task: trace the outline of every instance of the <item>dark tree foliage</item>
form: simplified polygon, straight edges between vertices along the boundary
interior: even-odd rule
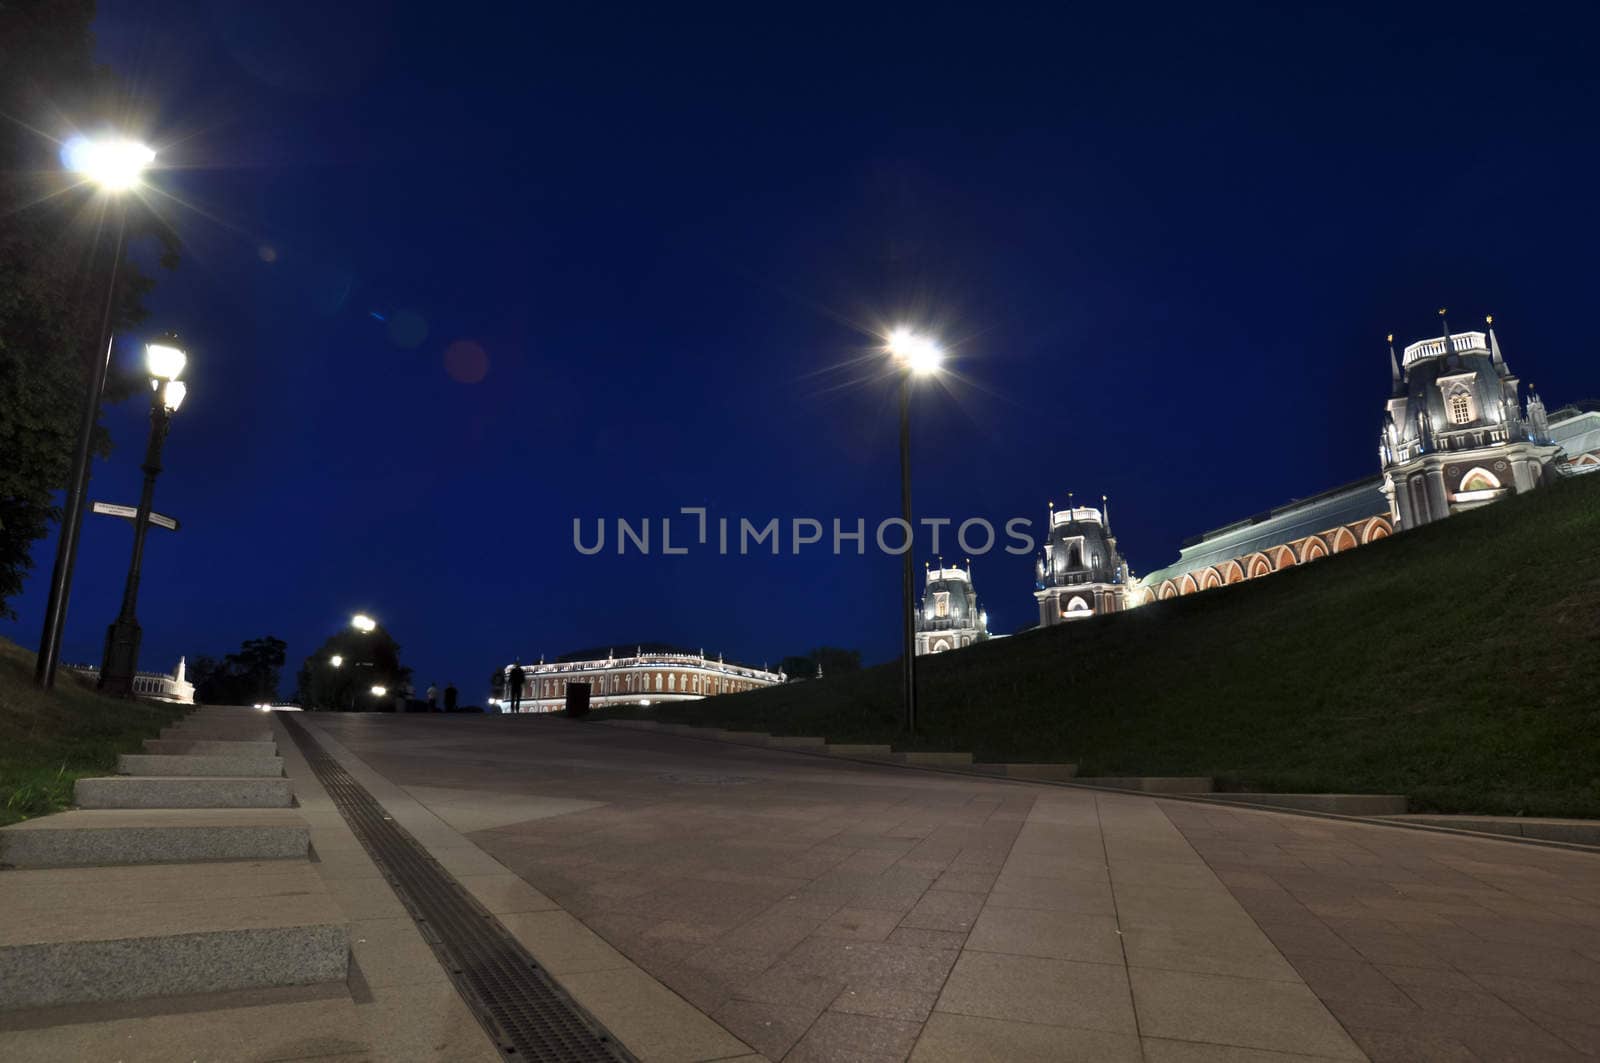
[[[388,710],[393,703],[393,697],[409,690],[412,670],[400,664],[400,646],[381,625],[368,634],[350,628],[344,628],[324,642],[318,650],[306,658],[298,673],[296,701],[306,710],[351,711]],[[369,693],[374,685],[385,687],[389,694],[381,700]],[[340,657],[340,665],[332,664],[334,656]]]
[[[220,662],[208,657],[197,658],[192,670],[191,680],[196,687],[195,696],[197,702],[214,705],[235,705],[269,703],[277,701],[282,669],[286,659],[286,642],[271,636],[245,641],[237,653],[230,654]]]
[[[32,549],[60,514],[52,495],[66,486],[105,301],[110,235],[100,233],[104,205],[89,188],[66,188],[76,180],[62,171],[57,140],[77,129],[92,130],[137,119],[114,76],[92,61],[93,3],[86,0],[8,0],[0,5],[0,456],[0,616],[15,617],[9,606],[33,564]],[[119,272],[112,320],[119,331],[144,318],[141,299],[154,283],[125,260]],[[159,237],[164,268],[176,265],[176,241],[135,198],[129,198],[129,241],[150,233]],[[112,403],[131,394],[137,381],[109,379],[104,400]],[[110,453],[110,436],[98,427],[93,449],[100,456]]]
[[[814,678],[816,670],[815,662],[808,656],[786,656],[780,663],[780,670],[784,672],[789,682]]]
[[[824,678],[862,670],[861,655],[859,650],[824,646],[813,650],[810,655]]]

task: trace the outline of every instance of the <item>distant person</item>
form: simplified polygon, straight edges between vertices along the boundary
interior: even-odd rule
[[[444,711],[448,713],[457,711],[458,691],[452,682],[444,689]]]
[[[511,712],[516,713],[520,712],[520,706],[527,674],[517,661],[508,675],[508,684],[510,696]]]
[[[426,691],[426,700],[430,711],[437,711],[438,688],[431,682]]]

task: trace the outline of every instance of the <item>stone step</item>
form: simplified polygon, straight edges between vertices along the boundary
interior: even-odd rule
[[[121,754],[118,759],[118,774],[134,776],[199,776],[222,777],[279,777],[283,775],[283,762],[279,756],[237,756],[218,754]]]
[[[75,786],[75,804],[86,809],[283,808],[292,806],[292,793],[288,778],[111,776],[79,779]]]
[[[828,743],[823,748],[825,752],[836,755],[852,757],[863,757],[888,758],[892,756],[892,751],[890,745],[839,743]]]
[[[1393,815],[1394,822],[1411,823],[1506,836],[1521,837],[1577,844],[1600,846],[1600,820],[1535,817],[1437,814]]]
[[[727,741],[750,745],[761,746],[767,745],[772,737],[768,732],[739,731],[724,731],[724,737]]]
[[[341,913],[311,863],[277,861],[131,867],[13,870],[0,875],[0,1002],[0,1009],[130,1000],[206,992],[343,982],[348,974],[349,936]]]
[[[977,763],[972,766],[975,771],[1007,778],[1052,781],[1067,781],[1074,778],[1077,768],[1076,764],[1068,763]]]
[[[1073,780],[1083,785],[1129,790],[1151,793],[1189,794],[1203,793],[1210,794],[1214,789],[1214,780],[1210,777],[1102,777],[1080,778]]]
[[[821,750],[827,745],[826,739],[822,737],[806,736],[767,736],[763,743],[770,748],[808,749]]]
[[[175,755],[184,754],[253,756],[277,756],[278,752],[276,741],[237,741],[215,740],[163,739],[144,739],[143,745],[146,753]]]
[[[966,767],[973,763],[972,753],[960,752],[928,751],[909,751],[894,754],[892,758],[901,763],[923,766],[952,767]]]
[[[1235,803],[1364,816],[1403,814],[1409,806],[1405,795],[1343,794],[1210,793],[1212,800]]]
[[[94,809],[63,812],[0,828],[0,864],[15,867],[74,867],[227,860],[306,859],[310,832],[303,818],[293,809],[214,810],[210,809]]]
[[[165,728],[160,734],[159,738],[192,741],[273,741],[274,734],[270,725],[253,721],[243,724],[212,725],[181,724]]]

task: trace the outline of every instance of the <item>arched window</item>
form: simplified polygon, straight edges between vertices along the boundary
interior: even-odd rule
[[[1456,424],[1466,424],[1472,419],[1470,399],[1465,391],[1457,391],[1451,395],[1448,401],[1449,419]]]
[[[663,674],[658,672],[655,676],[655,689],[658,693],[663,690],[663,683],[664,681]]]
[[[1462,493],[1468,492],[1499,489],[1503,484],[1489,471],[1481,467],[1474,467],[1464,476],[1459,489]]]

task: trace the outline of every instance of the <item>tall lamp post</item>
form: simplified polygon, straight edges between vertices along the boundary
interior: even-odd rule
[[[185,353],[170,339],[146,345],[146,359],[152,387],[151,430],[143,467],[144,481],[135,519],[134,538],[130,567],[118,616],[108,629],[98,686],[101,690],[116,696],[126,696],[132,693],[140,646],[141,632],[136,616],[144,544],[152,505],[155,482],[161,470],[161,454],[172,416],[180,407],[186,394],[186,387],[178,378],[187,360]]]
[[[72,471],[68,484],[35,668],[35,684],[46,689],[53,687],[59,659],[65,619],[90,470],[90,453],[111,351],[117,275],[125,239],[127,210],[123,193],[138,186],[143,171],[154,159],[154,151],[134,141],[112,138],[97,140],[77,138],[68,143],[63,154],[67,167],[94,186],[102,198],[103,219],[109,221],[112,237],[107,272],[106,293],[96,345],[90,353],[90,380],[81,415]]]
[[[935,375],[943,362],[943,351],[935,341],[901,327],[890,334],[886,348],[901,374],[899,403],[900,415],[900,450],[902,515],[908,529],[908,543],[903,558],[903,708],[906,731],[910,734],[915,732],[917,723],[915,664],[915,594],[911,492],[910,413],[911,392],[915,379]]]

